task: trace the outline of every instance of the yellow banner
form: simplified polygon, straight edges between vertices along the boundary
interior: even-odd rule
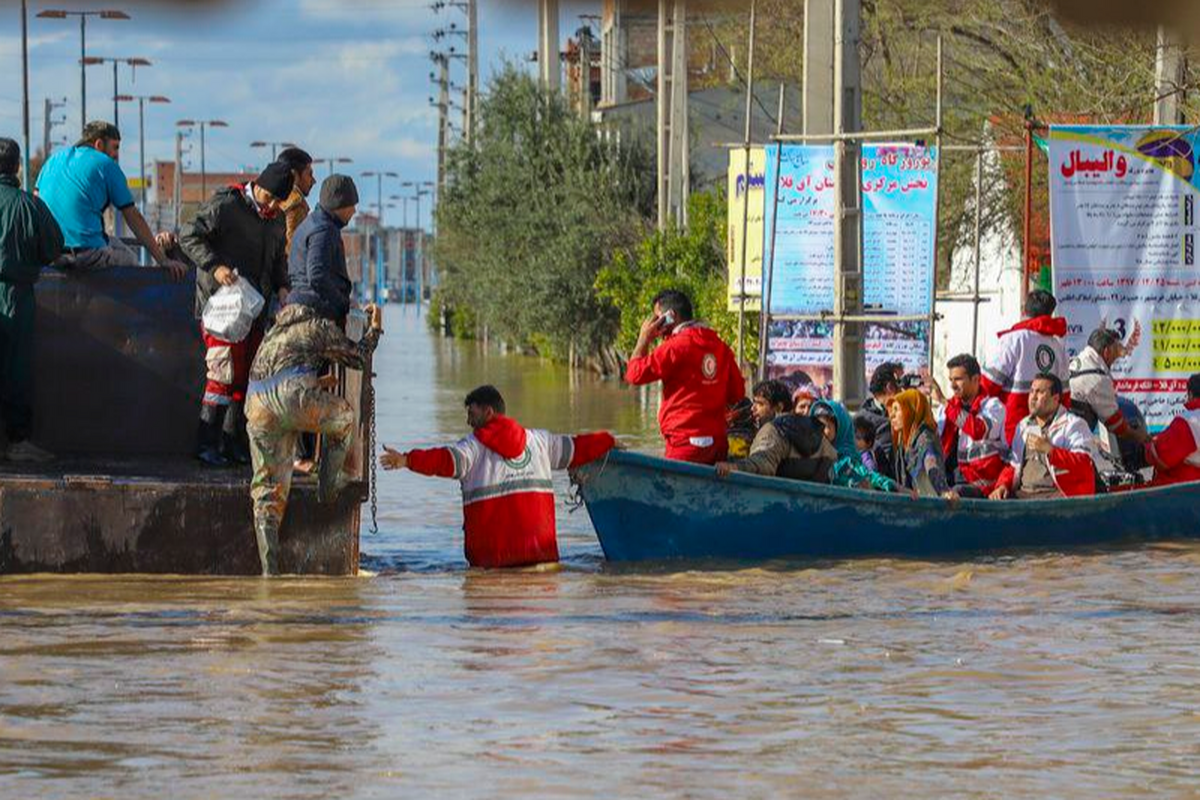
[[[746,219],[747,240],[746,244],[745,291],[744,306],[747,311],[759,312],[762,292],[765,153],[761,146],[750,149],[750,168],[748,180],[745,168],[745,149],[730,150],[730,164],[728,174],[728,208],[727,261],[729,268],[729,310],[737,311],[743,301],[742,288],[743,223]]]

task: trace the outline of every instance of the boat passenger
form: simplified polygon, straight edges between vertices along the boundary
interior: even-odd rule
[[[861,463],[869,470],[882,473],[879,466],[884,457],[876,444],[876,429],[872,421],[866,417],[857,414],[853,419],[855,432],[855,443],[860,455]]]
[[[739,446],[735,448],[735,441],[743,437],[742,426],[735,427],[731,423],[730,434],[730,459],[744,459],[750,454],[752,445],[760,429],[778,415],[788,413],[790,406],[790,392],[786,384],[779,380],[766,380],[754,385],[752,392],[752,400],[748,399],[736,405],[735,409],[746,408],[745,415],[749,420],[749,427],[751,434],[743,449]]]
[[[95,270],[118,266],[138,266],[139,256],[118,239],[105,234],[103,215],[109,206],[114,207],[122,216],[132,233],[159,266],[169,271],[174,280],[182,279],[188,268],[184,263],[169,257],[135,204],[126,177],[118,163],[121,141],[120,129],[110,123],[95,120],[84,127],[79,141],[72,147],[59,150],[47,159],[38,174],[37,193],[50,209],[63,232],[65,247],[62,255],[54,262],[54,266],[63,269]]]
[[[1188,377],[1186,401],[1182,412],[1145,447],[1146,461],[1154,468],[1154,477],[1150,485],[1159,486],[1200,480],[1200,373]]]
[[[284,220],[279,215],[280,204],[290,195],[294,181],[291,169],[275,161],[250,183],[222,188],[201,206],[194,220],[184,227],[179,243],[185,253],[197,267],[195,313],[199,320],[209,298],[221,288],[247,279],[267,301],[249,334],[241,342],[227,342],[203,332],[207,377],[198,427],[196,455],[203,465],[217,467],[251,462],[245,434],[244,403],[250,368],[263,337],[271,297],[277,296],[281,304],[285,302],[289,286]]]
[[[293,172],[293,189],[281,206],[285,218],[287,251],[290,255],[294,234],[302,222],[309,216],[310,212],[307,196],[315,184],[312,156],[301,148],[292,146],[280,151],[276,160],[287,165]]]
[[[850,414],[840,402],[819,399],[812,407],[811,416],[823,425],[825,439],[833,445],[838,456],[830,470],[829,482],[833,485],[892,492],[899,488],[894,481],[866,468],[863,464],[855,442],[854,426]]]
[[[882,457],[878,462],[878,472],[888,477],[895,478],[892,431],[887,409],[890,402],[900,391],[898,373],[903,373],[903,365],[898,362],[887,362],[878,366],[872,373],[868,387],[870,395],[864,400],[856,417],[868,420],[875,427],[875,447]]]
[[[728,457],[735,459],[746,457],[749,453],[750,446],[757,431],[753,413],[753,404],[749,398],[744,398],[727,411],[727,425]]]
[[[1090,334],[1087,346],[1070,363],[1070,410],[1085,419],[1093,431],[1100,425],[1119,440],[1127,440],[1138,447],[1121,448],[1125,469],[1133,471],[1146,466],[1141,456],[1144,452],[1144,446],[1150,442],[1150,436],[1144,427],[1131,425],[1119,406],[1115,383],[1111,373],[1111,366],[1127,352],[1119,333],[1101,326]],[[1130,459],[1123,458],[1128,452]]]
[[[424,475],[459,479],[464,505],[465,555],[471,566],[490,568],[515,567],[558,562],[552,470],[572,469],[602,457],[616,445],[613,436],[606,432],[568,436],[524,428],[507,415],[504,399],[494,386],[481,386],[466,396],[467,422],[474,432],[449,447],[401,453],[387,447],[380,461],[385,469],[408,469]]]
[[[818,387],[813,383],[809,382],[800,385],[795,388],[792,393],[792,412],[801,416],[809,416],[813,403],[821,398],[821,393]]]
[[[941,497],[950,501],[957,500],[958,496],[949,485],[945,471],[944,462],[929,399],[924,393],[916,389],[906,389],[895,396],[888,406],[894,445],[894,471],[897,483],[916,497]]]
[[[4,455],[8,460],[20,462],[45,462],[53,459],[53,455],[29,440],[33,426],[33,364],[36,304],[34,288],[42,270],[60,255],[63,245],[63,234],[51,211],[42,200],[22,190],[18,176],[22,154],[17,143],[10,138],[0,138],[0,414],[3,418],[8,444]]]
[[[712,465],[727,458],[726,410],[745,396],[744,380],[732,351],[711,327],[693,319],[693,307],[688,295],[676,290],[664,290],[653,299],[653,315],[644,322],[626,371],[625,380],[635,386],[661,381],[663,385],[659,419],[660,431],[666,442],[666,458]],[[660,337],[664,340],[650,353],[650,345]]]
[[[1005,406],[1005,441],[1011,446],[1017,426],[1030,414],[1029,396],[1032,379],[1043,374],[1054,374],[1065,387],[1069,380],[1069,367],[1064,342],[1068,324],[1064,318],[1052,316],[1057,304],[1052,294],[1036,288],[1026,298],[1024,319],[1011,328],[997,334],[999,342],[994,356],[983,369],[982,388],[986,396],[997,397]],[[1070,408],[1069,387],[1063,397],[1063,404]]]
[[[352,342],[339,326],[305,305],[291,304],[282,309],[258,349],[249,376],[246,411],[253,467],[251,487],[256,535],[263,575],[278,575],[278,533],[285,514],[293,471],[296,441],[303,432],[323,435],[317,487],[318,501],[332,502],[349,481],[342,470],[354,435],[355,413],[348,400],[326,390],[336,383],[336,377],[317,377],[327,364],[334,363],[362,370],[382,333],[382,316],[378,306],[369,306],[370,325],[360,342]]]
[[[750,455],[745,459],[729,462],[719,462],[715,465],[718,478],[726,477],[734,471],[828,484],[830,471],[838,456],[832,444],[824,438],[821,426],[813,417],[784,413],[777,415],[762,425],[751,447]]]
[[[1085,420],[1069,412],[1062,402],[1063,386],[1057,375],[1047,374],[1033,378],[1028,400],[1031,413],[1022,420],[1016,431],[1008,463],[990,497],[994,499],[1042,499],[1092,495],[1096,493],[1095,468],[1093,463],[1094,439]]]
[[[1005,438],[1005,407],[998,398],[988,396],[981,391],[981,366],[971,354],[961,354],[949,360],[946,364],[953,396],[947,400],[936,381],[931,381],[933,400],[943,403],[937,418],[943,456],[960,495],[983,498],[990,494],[1006,464],[1009,448]]]

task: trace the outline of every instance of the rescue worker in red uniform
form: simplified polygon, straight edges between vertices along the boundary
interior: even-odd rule
[[[1182,413],[1148,443],[1145,448],[1147,462],[1154,467],[1154,478],[1151,485],[1158,486],[1200,480],[1200,374],[1193,374],[1187,381],[1187,399]]]
[[[983,369],[982,390],[988,397],[997,397],[1005,405],[1005,440],[1011,447],[1016,427],[1030,414],[1029,397],[1032,382],[1038,375],[1053,374],[1067,388],[1062,397],[1062,404],[1070,409],[1070,370],[1063,339],[1068,331],[1065,318],[1052,316],[1057,304],[1052,294],[1037,288],[1028,294],[1025,305],[1025,318],[1010,329],[997,334],[1000,340],[995,353]]]
[[[603,456],[616,445],[614,438],[607,432],[569,436],[527,429],[505,415],[506,406],[498,389],[483,385],[466,396],[467,421],[474,432],[449,447],[401,453],[385,446],[380,464],[387,470],[406,468],[424,475],[459,479],[461,485],[464,508],[465,554],[470,566],[488,568],[518,567],[559,561],[556,536],[555,503],[551,471],[576,468]]]
[[[692,302],[683,292],[665,289],[653,299],[653,317],[643,323],[637,344],[628,365],[625,378],[629,384],[642,385],[663,381],[662,400],[658,417],[668,459],[710,464],[725,460],[728,452],[726,410],[745,397],[745,384],[734,354],[712,328],[693,319]],[[650,353],[651,342],[663,336],[665,340]]]

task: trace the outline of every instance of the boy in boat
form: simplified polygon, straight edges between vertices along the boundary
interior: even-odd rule
[[[746,458],[734,461],[720,461],[715,466],[718,477],[726,477],[734,471],[827,483],[829,472],[838,455],[831,444],[822,438],[820,425],[806,416],[788,413],[791,402],[791,397],[787,386],[777,379],[758,383],[753,389],[752,412],[759,427]]]
[[[1178,416],[1145,447],[1146,461],[1154,468],[1154,478],[1151,485],[1159,486],[1200,480],[1200,373],[1189,376],[1187,383],[1187,398],[1182,413]]]
[[[745,397],[745,384],[734,354],[711,327],[693,319],[693,306],[687,295],[677,290],[664,290],[653,299],[653,315],[643,323],[638,340],[627,367],[625,378],[629,384],[644,385],[660,381],[663,385],[659,420],[661,433],[666,442],[666,458],[712,465],[726,459],[728,452],[726,410]],[[664,340],[650,353],[650,345],[660,337]]]
[[[892,431],[888,409],[890,402],[901,391],[897,375],[903,372],[903,365],[898,362],[887,362],[878,366],[872,373],[868,386],[869,396],[862,404],[856,419],[867,419],[875,430],[874,447],[877,457],[877,471],[887,477],[895,479]]]
[[[525,428],[508,416],[502,394],[493,386],[480,386],[468,394],[464,402],[472,434],[447,447],[401,453],[385,446],[380,461],[385,470],[408,469],[423,475],[459,479],[464,505],[465,554],[470,566],[489,568],[517,567],[558,562],[552,471],[579,467],[607,454],[616,444],[611,434],[606,432],[569,436]]]
[[[946,365],[953,395],[948,401],[936,381],[931,381],[932,398],[942,406],[937,418],[942,451],[947,467],[955,477],[955,484],[961,496],[981,498],[989,496],[1005,466],[1009,451],[1005,435],[1006,409],[999,399],[988,396],[981,391],[981,366],[973,355],[961,354],[949,360]]]
[[[1095,470],[1093,462],[1094,440],[1086,422],[1082,418],[1070,413],[1062,403],[1063,385],[1058,375],[1048,374],[1033,377],[1028,398],[1031,413],[1020,422],[1013,440],[1009,462],[1000,476],[990,498],[1044,499],[1091,495],[1095,493]]]

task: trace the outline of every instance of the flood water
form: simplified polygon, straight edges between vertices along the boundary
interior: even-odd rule
[[[558,504],[564,566],[555,572],[468,572],[462,559],[457,485],[407,474],[381,474],[378,535],[363,534],[364,563],[374,578],[275,581],[144,577],[27,577],[0,579],[0,797],[232,798],[555,797],[804,797],[957,796],[963,797],[1174,796],[1194,794],[1200,775],[1200,546],[1177,545],[935,563],[883,560],[673,572],[605,567],[585,514]],[[438,443],[464,433],[461,396],[476,383],[495,382],[524,424],[569,430],[609,427],[630,435],[633,446],[654,447],[654,398],[529,359],[438,340],[392,308],[379,363],[379,440],[401,448]]]

